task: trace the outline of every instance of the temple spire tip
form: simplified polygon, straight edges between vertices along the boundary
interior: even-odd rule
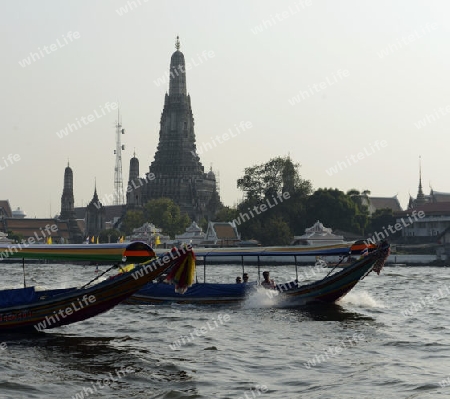
[[[177,36],[175,47],[178,52],[180,48],[180,45],[179,36]]]

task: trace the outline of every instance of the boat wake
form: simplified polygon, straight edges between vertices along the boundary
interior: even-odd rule
[[[250,292],[248,296],[242,304],[242,308],[246,309],[257,308],[268,308],[277,307],[280,302],[280,297],[278,291],[272,290],[268,290],[259,286],[257,289]]]
[[[337,300],[337,304],[343,306],[350,305],[362,308],[378,308],[382,309],[388,307],[380,300],[375,298],[370,294],[366,291],[361,291],[359,292],[350,292],[345,296],[338,301]]]
[[[257,308],[288,308],[294,306],[305,306],[306,303],[297,304],[293,303],[288,299],[279,294],[279,292],[262,288],[258,288],[257,290],[251,292],[242,304],[242,308],[246,309]],[[349,306],[349,305],[360,308],[364,308],[383,309],[387,307],[381,300],[375,298],[365,290],[360,292],[350,292],[335,304],[342,306]]]

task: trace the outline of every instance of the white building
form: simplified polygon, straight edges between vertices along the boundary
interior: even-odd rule
[[[199,246],[205,239],[206,234],[203,232],[202,228],[198,226],[196,222],[194,221],[186,230],[183,234],[177,235],[175,235],[175,241],[178,241],[182,243],[189,244],[193,246]]]
[[[331,228],[327,228],[318,220],[313,226],[305,229],[305,233],[301,236],[295,236],[291,244],[292,245],[318,246],[327,245],[339,244],[344,243],[343,236],[333,234]]]
[[[402,237],[409,237],[407,238],[418,237],[423,238],[428,237],[430,239],[439,235],[450,227],[450,202],[438,202],[436,203],[426,203],[413,209],[409,209],[406,211],[400,212],[396,214],[396,223],[399,223],[402,227],[401,231]]]
[[[168,243],[170,244],[170,237],[162,235],[162,229],[158,228],[152,223],[144,223],[142,226],[134,229],[132,235],[129,237],[130,241],[142,241],[147,243],[153,247],[161,244]]]

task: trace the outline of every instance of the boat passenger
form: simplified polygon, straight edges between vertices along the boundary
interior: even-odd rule
[[[242,284],[241,278],[239,275],[236,279],[236,283],[240,284],[241,282]]]
[[[264,271],[263,274],[264,279],[261,283],[261,287],[262,286],[267,289],[273,289],[275,288],[275,284],[274,280],[271,280],[269,271]]]
[[[247,273],[244,273],[243,276],[243,283],[248,283],[248,280],[249,278]]]

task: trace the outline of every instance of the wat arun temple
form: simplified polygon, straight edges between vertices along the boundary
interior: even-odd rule
[[[186,68],[184,55],[180,50],[180,43],[177,37],[176,46],[176,51],[172,54],[170,64],[170,71],[169,92],[165,94],[164,105],[160,121],[159,142],[153,161],[145,178],[139,178],[139,160],[134,156],[130,161],[130,168],[128,185],[132,190],[127,190],[126,201],[128,209],[142,206],[151,199],[169,198],[179,205],[182,213],[186,213],[192,220],[197,221],[202,219],[211,220],[221,205],[216,183],[216,178],[212,170],[206,172],[196,152],[196,141],[194,129],[194,120],[190,96],[187,92],[186,83]]]

